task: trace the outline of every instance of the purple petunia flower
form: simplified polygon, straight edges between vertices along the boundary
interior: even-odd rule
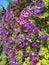
[[[34,28],[33,31],[34,34],[38,34],[38,28]]]
[[[24,47],[24,43],[21,43],[20,46],[22,49]]]
[[[38,37],[38,38],[42,38],[42,37],[41,33]]]
[[[11,5],[10,8],[14,8],[15,6],[16,5]]]
[[[8,54],[8,47],[4,46],[3,49],[4,47],[3,51],[5,55]]]
[[[30,19],[29,15],[26,19],[28,21]]]
[[[36,50],[34,53],[34,56],[38,57],[36,56],[38,56],[38,52]]]
[[[26,54],[26,50],[23,50],[22,52],[22,56],[24,56]]]
[[[36,43],[33,42],[32,45],[32,47],[36,47]]]
[[[19,22],[21,26],[22,25],[23,25],[27,23],[27,20],[22,20]]]
[[[35,2],[31,2],[30,5],[31,6],[35,6]]]
[[[7,10],[4,16],[3,15],[4,20],[9,21],[12,16],[13,13],[9,11],[11,10]]]
[[[34,23],[29,23],[27,26],[28,29],[32,28],[33,29],[36,27],[32,24]]]
[[[34,59],[33,58],[33,56],[30,52],[30,60]]]
[[[17,60],[15,59],[17,58],[13,57],[11,58],[12,62],[15,62]]]
[[[7,8],[8,12],[10,12],[10,7]]]
[[[39,9],[41,9],[45,6],[43,4],[39,3],[37,7]]]
[[[23,40],[21,36],[18,40],[18,44],[22,44],[21,43]]]
[[[26,11],[24,14],[24,17],[28,17],[29,13],[29,12]]]
[[[11,37],[9,37],[8,42],[9,43],[13,43],[14,42]]]
[[[10,26],[10,22],[6,23],[9,25],[7,26]]]
[[[34,14],[38,14],[42,13],[43,10],[41,9],[36,8],[34,11]]]
[[[26,34],[23,35],[25,36],[23,37],[28,38],[28,35]]]
[[[35,64],[39,61],[36,59],[34,61],[33,59],[31,65],[37,65]]]
[[[24,43],[27,45],[25,46],[28,46],[28,42]]]
[[[14,62],[10,62],[10,65],[18,65],[18,64]]]
[[[36,9],[34,9],[34,14],[39,14],[43,12],[43,9],[44,5],[40,3],[39,3]]]
[[[48,39],[48,37],[49,36],[46,35],[42,36],[42,40],[44,40],[44,41]]]

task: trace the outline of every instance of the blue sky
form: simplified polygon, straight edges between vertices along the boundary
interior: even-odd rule
[[[0,0],[0,4],[2,4],[6,9],[8,2],[5,0]],[[0,8],[1,10],[1,6]]]

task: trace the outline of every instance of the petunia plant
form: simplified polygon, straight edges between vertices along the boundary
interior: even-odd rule
[[[31,1],[33,0],[29,1],[31,0],[26,0],[23,2],[19,0],[18,1],[14,3],[8,7],[4,15],[3,16],[0,25],[1,23],[0,28],[0,35],[1,33],[0,38],[1,38],[0,41],[2,47],[1,48],[1,49],[3,53],[2,55],[2,53],[1,52],[1,57],[3,54],[6,56],[4,56],[7,61],[7,63],[6,60],[2,60],[4,61],[3,62],[5,61],[5,62],[4,65],[48,65],[49,63],[49,30],[48,32],[49,26],[48,19],[44,17],[47,17],[41,14],[43,14],[45,10],[44,11],[45,7],[45,3],[42,2],[45,0],[41,1],[43,0],[38,0],[34,1],[36,0]]]

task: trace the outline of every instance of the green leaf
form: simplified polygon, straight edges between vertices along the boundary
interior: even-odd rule
[[[43,31],[39,31],[39,34],[44,35],[48,34],[46,32],[46,30],[41,30]]]
[[[43,0],[44,6],[48,6],[49,0]]]
[[[22,51],[18,51],[18,55],[16,56],[18,65],[22,65]]]
[[[26,58],[24,63],[22,64],[25,65],[30,65],[32,63],[29,61],[29,57],[27,58]]]
[[[31,51],[30,46],[29,45],[26,49],[28,53],[29,52]]]
[[[49,53],[48,53],[47,54],[46,53],[44,57],[46,57],[44,58],[48,60],[49,58]]]
[[[49,12],[47,11],[44,12],[40,14],[39,13],[39,18],[44,18],[48,16],[49,14]]]
[[[6,65],[7,60],[6,62],[7,59],[6,56],[2,51],[1,58],[0,65]]]
[[[38,61],[37,65],[41,65],[40,61],[39,63]]]
[[[46,53],[47,54],[48,53],[48,49],[42,46],[40,48],[39,55],[44,57]]]

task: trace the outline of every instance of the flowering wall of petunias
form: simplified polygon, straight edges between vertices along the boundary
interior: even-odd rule
[[[35,0],[31,1],[33,0],[28,0],[22,1],[18,0],[18,1],[14,3],[8,7],[5,13],[2,18],[2,20],[0,20],[0,44],[1,52],[2,50],[1,57],[4,59],[2,60],[1,60],[0,64],[3,65],[49,65],[49,5],[45,6],[45,2],[47,1],[41,0]],[[48,4],[48,1],[47,2]]]

